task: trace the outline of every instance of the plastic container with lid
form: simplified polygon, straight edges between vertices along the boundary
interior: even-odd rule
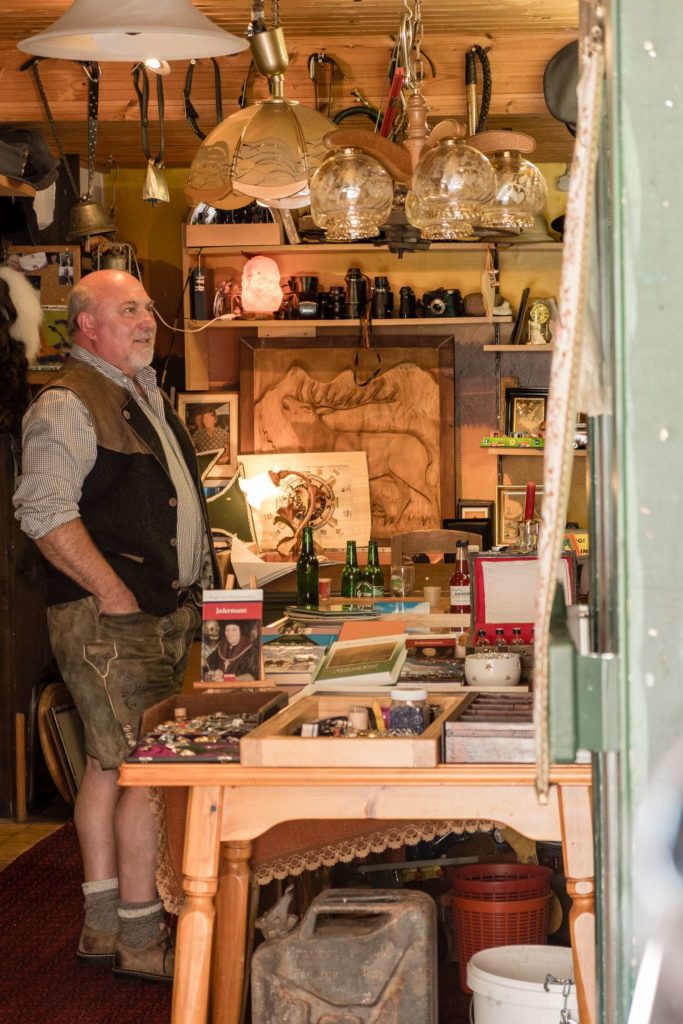
[[[397,687],[392,690],[389,714],[389,729],[394,730],[400,730],[410,732],[417,735],[423,732],[429,724],[430,713],[427,689],[412,687]]]

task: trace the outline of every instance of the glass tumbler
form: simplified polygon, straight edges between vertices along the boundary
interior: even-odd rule
[[[390,584],[391,594],[397,597],[411,596],[414,592],[415,580],[415,569],[412,563],[405,564],[391,564]]]

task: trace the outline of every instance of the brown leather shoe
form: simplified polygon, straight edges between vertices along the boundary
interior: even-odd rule
[[[94,929],[84,923],[80,935],[77,953],[77,958],[80,963],[95,966],[112,966],[114,959],[114,952],[118,937],[118,931],[111,932]]]
[[[142,948],[134,948],[117,941],[115,948],[112,973],[116,978],[133,979],[162,982],[172,982],[174,966],[174,939],[163,925],[159,936]]]

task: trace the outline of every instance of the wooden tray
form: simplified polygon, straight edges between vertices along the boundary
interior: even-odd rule
[[[420,736],[396,737],[360,737],[356,738],[328,737],[303,738],[292,734],[301,724],[323,718],[346,714],[350,705],[371,705],[376,701],[384,708],[391,703],[391,693],[386,691],[374,693],[304,695],[241,739],[241,764],[249,766],[296,767],[434,767],[440,763],[442,729],[446,721],[456,713],[460,703],[471,700],[471,695],[456,696],[449,694],[430,692],[428,698],[431,704],[438,705],[444,710]]]
[[[532,696],[528,694],[512,693],[509,688],[507,693],[478,692],[462,703],[444,725],[444,762],[449,763],[522,763],[535,761],[534,731],[532,717]]]

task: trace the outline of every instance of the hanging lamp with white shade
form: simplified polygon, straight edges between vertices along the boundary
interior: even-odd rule
[[[79,60],[136,62],[156,59],[160,61],[212,57],[240,52],[248,48],[248,41],[221,29],[194,7],[190,0],[166,0],[157,4],[144,0],[119,0],[115,3],[107,3],[103,0],[74,0],[69,9],[48,28],[17,43],[19,49],[37,56]]]

